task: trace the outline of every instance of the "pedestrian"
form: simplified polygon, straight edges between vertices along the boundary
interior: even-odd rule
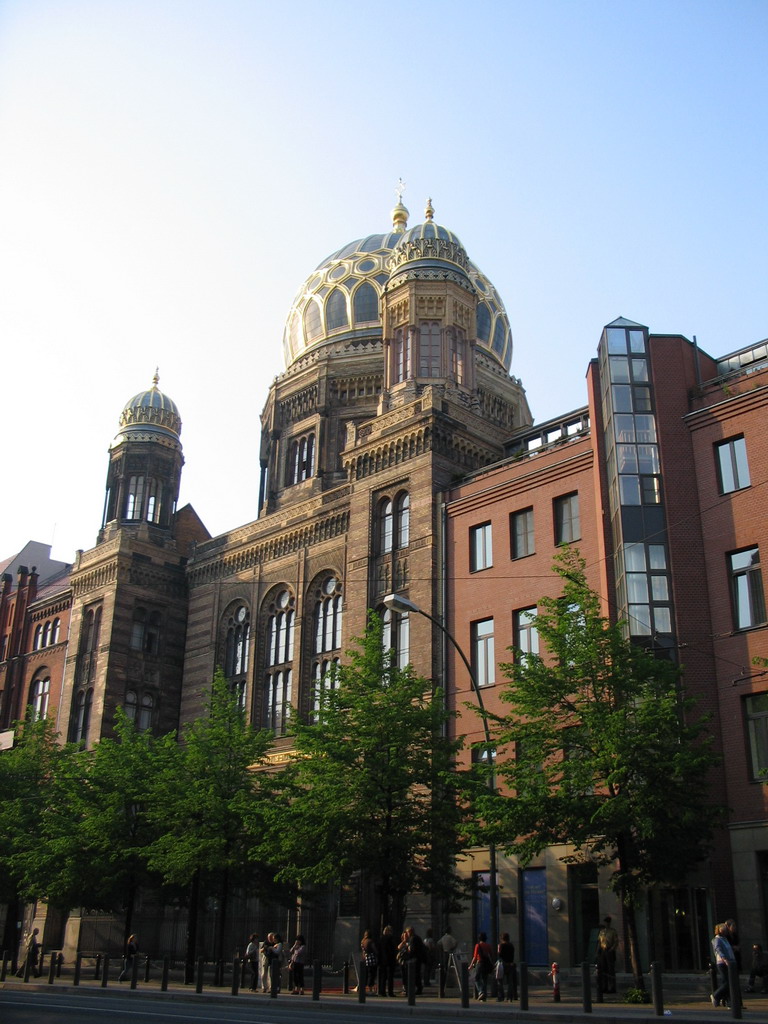
[[[291,988],[292,994],[304,994],[304,972],[306,960],[306,947],[304,935],[298,934],[289,952],[289,966],[291,973]]]
[[[610,916],[606,916],[598,934],[597,947],[597,960],[598,976],[600,984],[600,990],[605,993],[616,993],[616,955],[618,944],[618,934],[612,926]]]
[[[727,937],[733,951],[739,973],[742,969],[742,964],[741,947],[738,932],[737,922],[733,919],[727,919],[725,922],[725,927],[727,931]]]
[[[275,939],[274,933],[270,932],[265,939],[259,945],[262,991],[265,995],[270,989],[271,982],[270,975],[271,949]]]
[[[258,988],[260,962],[259,945],[256,933],[252,933],[249,938],[245,956],[250,968],[251,974],[251,978],[250,991],[256,992]]]
[[[369,930],[365,930],[360,946],[362,955],[362,968],[359,983],[365,989],[373,994],[377,991],[378,963],[377,948]]]
[[[123,969],[118,977],[118,981],[122,982],[131,976],[134,959],[138,951],[138,943],[136,934],[131,934],[126,942],[125,953],[123,963]]]
[[[450,926],[446,926],[444,933],[438,941],[438,945],[439,949],[444,978],[447,978],[447,974],[451,956],[455,951],[457,947],[457,941],[453,934]]]
[[[768,994],[768,953],[764,952],[760,944],[755,943],[752,947],[752,962],[746,992],[754,992],[755,981],[759,976],[762,980],[761,994]]]
[[[498,948],[498,955],[501,966],[501,976],[498,982],[501,1002],[505,999],[505,991],[509,1001],[517,1001],[517,969],[515,961],[515,949],[510,939],[509,934],[505,932],[501,937]]]
[[[735,955],[728,938],[728,929],[725,923],[715,926],[715,934],[711,944],[717,972],[718,985],[710,997],[713,1006],[717,1007],[721,1005],[729,1006],[731,995],[728,969],[728,965],[736,962]]]
[[[379,981],[378,990],[380,996],[394,997],[394,981],[397,962],[397,944],[395,940],[394,931],[391,925],[385,925],[378,943],[379,955]]]
[[[282,974],[282,968],[285,960],[284,945],[281,935],[278,933],[274,933],[274,941],[271,947],[270,956],[270,979],[276,974],[277,993],[281,992]]]
[[[480,932],[474,948],[472,960],[469,965],[470,969],[475,969],[475,986],[476,1000],[486,1002],[488,979],[493,969],[491,948],[487,941],[486,933]]]
[[[35,978],[40,976],[40,971],[38,966],[40,947],[38,937],[40,928],[34,927],[27,940],[25,947],[25,958],[16,973],[16,977],[23,977],[28,968],[29,974],[34,974]]]

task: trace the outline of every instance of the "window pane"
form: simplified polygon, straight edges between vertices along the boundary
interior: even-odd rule
[[[652,596],[654,601],[665,601],[669,600],[669,592],[668,577],[660,575],[655,575],[651,577]]]
[[[628,601],[631,603],[647,603],[649,599],[647,578],[645,574],[635,573],[629,573],[627,577],[627,589]]]
[[[651,635],[651,630],[650,609],[648,605],[629,605],[629,621],[630,631],[632,635]]]
[[[632,475],[624,475],[619,478],[620,490],[620,501],[622,505],[641,505],[640,490],[640,484],[639,477]]]
[[[659,467],[658,446],[654,444],[642,444],[637,447],[639,471],[642,474],[656,474],[660,471]]]
[[[644,382],[648,381],[648,374],[647,361],[644,359],[631,359],[633,380],[637,382]]]
[[[632,388],[628,385],[613,385],[612,389],[613,399],[613,408],[615,412],[622,413],[630,413],[633,411],[632,404]]]
[[[613,383],[629,383],[630,379],[629,372],[629,360],[621,357],[613,356],[609,358],[610,370],[610,378]]]
[[[629,329],[630,351],[634,353],[645,352],[644,331],[637,329]]]
[[[671,616],[669,607],[663,606],[658,606],[654,608],[654,622],[656,631],[660,633],[672,633]]]
[[[627,347],[625,330],[618,328],[607,328],[605,333],[607,338],[609,354],[622,354],[626,353]]]
[[[649,545],[648,551],[649,557],[649,565],[652,570],[657,570],[666,569],[667,565],[666,560],[665,550],[663,545]]]
[[[645,551],[642,543],[628,543],[624,545],[625,562],[627,571],[645,571],[646,565]]]

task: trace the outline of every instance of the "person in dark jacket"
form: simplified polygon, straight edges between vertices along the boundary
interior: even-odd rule
[[[379,940],[379,996],[395,997],[394,982],[397,963],[397,945],[392,925],[386,925]]]

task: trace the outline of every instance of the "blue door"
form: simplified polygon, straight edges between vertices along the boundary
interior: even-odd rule
[[[549,966],[547,923],[547,895],[546,872],[544,868],[525,868],[522,873],[523,945],[524,959],[529,965],[540,966]]]

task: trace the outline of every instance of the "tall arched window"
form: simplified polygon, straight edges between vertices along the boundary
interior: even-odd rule
[[[356,291],[354,295],[354,319],[356,323],[376,322],[379,318],[378,296],[373,286],[369,282],[364,282]]]
[[[383,624],[383,632],[382,643],[385,651],[392,651],[394,664],[398,668],[405,668],[410,660],[410,621],[408,613],[399,613],[386,608],[380,612]]]
[[[52,625],[50,621],[47,621],[44,626],[43,631],[42,642],[42,646],[45,647],[49,646],[51,642],[51,627]]]
[[[401,327],[396,329],[394,340],[394,365],[393,379],[394,383],[399,383],[408,379],[412,374],[412,338],[410,330]]]
[[[130,476],[125,511],[125,518],[128,520],[140,520],[142,517],[142,513],[144,498],[144,485],[145,481],[143,476]]]
[[[314,476],[315,468],[315,436],[313,432],[292,441],[290,448],[286,482],[289,486],[301,482]]]
[[[403,491],[396,499],[395,513],[396,535],[396,545],[398,549],[406,548],[409,544],[410,516],[410,505],[409,494]]]
[[[146,520],[151,523],[157,523],[160,521],[162,488],[162,484],[156,478],[149,478],[147,485],[147,497]]]
[[[70,742],[86,742],[88,733],[93,695],[93,690],[90,688],[86,690],[80,690],[75,694],[73,712],[70,727]]]
[[[419,355],[419,377],[439,377],[441,373],[441,324],[437,321],[421,321],[420,326]]]
[[[463,384],[465,380],[466,341],[463,329],[452,327],[448,329],[450,368],[450,373],[454,380],[459,384]]]
[[[330,294],[326,302],[326,325],[328,332],[348,325],[349,321],[345,294],[339,289],[335,288]]]
[[[264,725],[278,735],[285,734],[290,713],[292,693],[293,650],[294,644],[294,598],[288,589],[282,589],[277,594],[270,607],[270,612],[267,623],[267,669],[265,681],[265,692]]]
[[[58,617],[53,620],[52,626],[51,639],[51,644],[54,645],[58,643],[60,638],[60,627],[61,625],[60,620]]]
[[[43,625],[39,623],[35,628],[34,634],[33,645],[33,650],[39,650],[43,645],[42,641]]]
[[[393,521],[394,517],[392,500],[388,498],[383,498],[379,505],[378,529],[379,549],[379,553],[384,554],[392,551],[393,541]]]
[[[100,629],[102,614],[102,609],[100,605],[96,607],[87,609],[84,615],[81,630],[80,644],[77,657],[76,681],[79,686],[87,686],[95,677],[98,660],[98,652],[100,641]]]
[[[49,703],[51,679],[50,681],[50,675],[46,673],[37,678],[33,683],[31,694],[32,715],[35,722],[43,719],[47,716]]]
[[[155,655],[159,653],[161,629],[161,613],[156,610],[149,610],[142,606],[136,606],[134,610],[130,645],[133,650],[140,651],[146,654]]]

